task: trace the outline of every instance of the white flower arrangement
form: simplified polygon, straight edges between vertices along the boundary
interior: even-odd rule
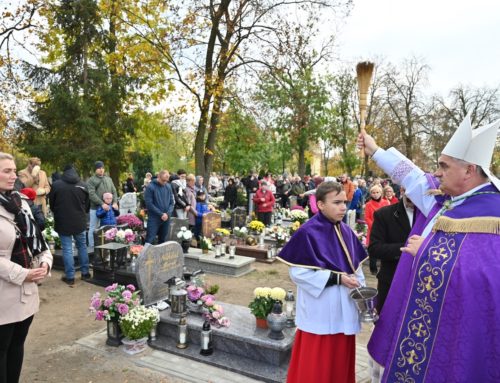
[[[292,210],[290,213],[290,219],[293,221],[297,221],[301,223],[301,224],[305,222],[308,218],[308,214],[305,212],[301,210],[295,209],[297,210]]]
[[[235,227],[233,228],[233,232],[236,236],[240,237],[244,237],[247,234],[248,230],[246,227]]]
[[[177,238],[187,241],[192,239],[193,233],[184,226],[183,226],[179,232],[177,234]]]
[[[159,320],[159,311],[155,308],[148,308],[142,305],[135,307],[126,314],[120,318],[120,326],[124,334],[130,339],[140,339],[148,336],[150,332]]]

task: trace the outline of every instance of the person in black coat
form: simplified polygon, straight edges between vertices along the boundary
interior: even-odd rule
[[[234,178],[229,178],[228,183],[224,191],[224,204],[228,207],[232,209],[236,208],[237,200],[237,188],[234,182]]]
[[[398,203],[380,208],[374,214],[374,220],[371,232],[368,250],[370,258],[381,259],[381,268],[377,275],[378,283],[377,312],[381,312],[391,285],[401,254],[400,248],[405,244],[411,229],[411,222],[413,221],[414,209],[413,203],[402,193],[402,198]]]
[[[67,165],[64,169],[61,179],[53,183],[51,191],[49,195],[49,203],[54,216],[55,225],[54,229],[60,236],[63,253],[63,259],[65,271],[65,276],[61,279],[70,286],[74,285],[75,273],[72,242],[75,241],[78,252],[81,269],[82,279],[88,279],[91,277],[89,271],[89,261],[86,242],[87,214],[90,208],[90,204],[89,193],[86,184],[82,182],[77,172],[71,165]]]

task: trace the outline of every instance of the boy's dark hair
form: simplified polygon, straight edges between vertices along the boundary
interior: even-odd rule
[[[338,194],[343,191],[344,191],[343,187],[340,183],[331,181],[327,182],[322,182],[316,190],[316,200],[319,201],[325,202],[326,195],[332,192],[336,192]]]
[[[180,169],[177,171],[177,175],[179,175],[179,176],[183,174],[187,174],[187,173],[184,169]]]

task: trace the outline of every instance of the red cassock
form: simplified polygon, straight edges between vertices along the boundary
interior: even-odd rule
[[[297,329],[290,362],[287,379],[287,383],[306,383],[310,382],[319,383],[355,383],[355,335],[336,334],[326,335],[319,335],[310,333]]]

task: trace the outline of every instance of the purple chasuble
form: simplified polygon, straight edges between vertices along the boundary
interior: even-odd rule
[[[407,280],[394,280],[387,301],[390,305],[387,311],[385,305],[382,314],[384,326],[393,325],[394,331],[386,333],[389,337],[384,340],[374,332],[369,344],[370,355],[385,367],[383,382],[500,382],[500,278],[500,194],[491,184],[478,191],[496,194],[479,194],[468,197],[463,203],[444,212],[435,224],[433,232],[427,237],[413,260],[405,258],[405,263],[398,265],[397,276],[403,273]],[[390,301],[392,290],[401,290],[399,302]],[[436,214],[434,208],[428,219]],[[394,312],[395,304],[400,313]],[[378,346],[376,342],[381,342],[383,347]]]
[[[302,225],[280,252],[277,258],[291,266],[330,270],[337,272],[344,272],[348,274],[353,274],[367,257],[366,251],[350,227],[342,222],[334,224],[329,220],[320,212],[319,212]]]

